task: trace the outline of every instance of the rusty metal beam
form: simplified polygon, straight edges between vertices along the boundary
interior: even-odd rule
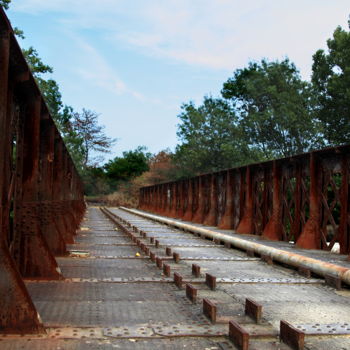
[[[43,332],[41,321],[21,278],[26,277],[44,279],[56,279],[63,278],[53,255],[66,253],[66,238],[73,235],[83,216],[85,208],[82,183],[62,140],[18,44],[10,24],[2,8],[0,6],[0,129],[2,133],[0,140],[0,298],[1,302],[0,317],[0,333],[34,333]],[[68,222],[63,221],[68,217]]]
[[[140,189],[140,208],[153,212],[175,217],[176,215],[184,220],[211,226],[216,225],[223,229],[234,229],[237,233],[261,235],[268,239],[290,241],[303,248],[331,250],[338,243],[342,254],[350,254],[350,217],[349,194],[350,178],[349,174],[350,160],[350,144],[303,154],[287,158],[244,166],[210,174],[205,174],[185,180],[157,185],[166,190],[159,191],[157,196],[153,196],[155,185]],[[184,182],[188,188],[184,192]],[[158,212],[156,208],[165,208]]]
[[[42,332],[43,328],[35,308],[10,254],[8,247],[10,231],[10,220],[11,190],[13,179],[10,175],[11,155],[12,156],[10,131],[12,114],[11,111],[9,81],[9,63],[10,41],[10,31],[1,26],[0,30],[0,129],[9,133],[4,133],[0,139],[0,277],[0,298],[1,302],[0,315],[0,333],[12,333],[16,332],[35,333]]]

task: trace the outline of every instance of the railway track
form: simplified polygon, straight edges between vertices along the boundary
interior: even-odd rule
[[[55,281],[26,281],[26,285],[44,324],[45,332],[38,335],[0,336],[0,349],[149,349],[250,349],[254,350],[285,349],[350,349],[350,292],[346,289],[338,290],[326,284],[323,278],[301,276],[295,271],[253,255],[195,235],[142,217],[118,208],[100,209],[90,207],[73,244],[68,246],[70,255],[56,258],[65,280]]]

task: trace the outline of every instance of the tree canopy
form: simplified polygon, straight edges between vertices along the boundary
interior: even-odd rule
[[[4,8],[4,9],[8,9],[9,7],[10,2],[11,4],[11,0],[0,0],[0,6]]]
[[[327,41],[328,51],[319,50],[314,54],[312,70],[313,70],[312,79],[317,95],[318,104],[317,115],[319,119],[324,125],[324,135],[329,145],[336,145],[350,142],[350,32],[345,30],[338,26],[333,34],[333,37]],[[349,19],[349,30],[350,28],[350,17]]]
[[[149,170],[148,162],[151,156],[151,154],[147,152],[145,146],[140,146],[135,149],[136,150],[123,152],[123,157],[116,157],[112,160],[105,164],[104,167],[107,177],[108,177],[117,181],[126,181],[141,175],[144,172]]]
[[[222,93],[223,97],[231,101],[234,109],[239,114],[240,124],[244,132],[244,136],[252,147],[256,147],[267,160],[276,157],[284,157],[303,152],[321,145],[319,134],[320,124],[313,118],[314,98],[311,84],[302,80],[299,73],[294,64],[287,59],[280,62],[276,61],[269,62],[265,59],[258,63],[254,62],[249,63],[248,67],[235,71],[233,77],[228,79],[223,86]]]
[[[202,105],[196,107],[192,102],[181,105],[182,112],[179,116],[181,122],[178,126],[178,130],[177,134],[182,143],[177,146],[174,159],[180,169],[182,169],[183,175],[187,175],[197,173],[215,171],[241,164],[252,159],[252,155],[242,135],[242,131],[238,123],[238,118],[233,110],[225,100],[217,98],[205,97]]]

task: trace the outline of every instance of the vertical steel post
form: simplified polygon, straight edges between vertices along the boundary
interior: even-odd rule
[[[205,189],[204,176],[206,175],[203,175],[198,177],[198,204],[197,209],[193,216],[192,221],[196,223],[201,223],[203,222],[203,218],[205,207]]]
[[[245,196],[245,200],[243,216],[237,227],[236,231],[237,233],[248,234],[253,234],[253,226],[254,228],[253,221],[253,190],[251,170],[250,166],[246,167],[245,183],[244,190]]]
[[[302,225],[301,210],[303,196],[302,187],[302,175],[303,169],[301,163],[302,162],[295,162],[294,168],[295,174],[295,189],[293,194],[295,206],[294,210],[294,214],[293,221],[291,224],[291,238],[293,238],[295,242],[300,237]]]
[[[177,182],[172,182],[170,186],[171,190],[171,208],[169,212],[168,216],[175,218],[176,217],[177,209],[177,202],[178,198],[177,187]]]
[[[184,196],[184,181],[182,180],[178,182],[178,203],[176,213],[176,217],[181,219],[184,213],[184,207],[185,203]]]
[[[302,248],[312,249],[316,249],[320,248],[321,241],[320,238],[320,197],[321,191],[320,184],[320,180],[322,176],[322,172],[318,164],[315,153],[311,152],[310,155],[310,193],[309,197],[310,203],[310,214],[301,234],[296,243],[296,245]]]
[[[62,235],[55,224],[55,217],[54,206],[52,202],[53,188],[52,190],[53,182],[53,172],[54,150],[55,125],[47,113],[42,114],[40,130],[40,178],[39,193],[40,209],[39,213],[41,229],[51,251],[56,255],[64,255],[66,252],[66,246]]]
[[[63,143],[61,138],[57,130],[55,131],[54,152],[54,161],[53,168],[54,166],[53,179],[53,200],[54,198],[53,206],[55,213],[55,225],[58,231],[64,239],[65,243],[72,244],[74,241],[68,230],[65,217],[64,205],[63,196],[64,186],[62,181],[65,177],[63,161]]]
[[[341,171],[342,179],[340,196],[341,208],[339,228],[339,234],[340,254],[350,254],[350,239],[349,234],[350,236],[349,225],[350,227],[349,218],[349,158],[349,154],[342,154],[342,160]]]
[[[193,179],[188,179],[187,182],[187,206],[184,214],[182,219],[185,221],[191,221],[193,213]]]
[[[208,200],[209,208],[209,210],[204,219],[203,224],[205,225],[212,226],[216,226],[217,224],[217,209],[218,205],[217,190],[217,175],[215,174],[211,174],[207,176],[209,176],[209,180],[210,192]]]
[[[265,238],[273,240],[277,240],[281,239],[282,231],[282,215],[281,186],[280,187],[281,179],[281,171],[280,167],[277,162],[278,161],[273,161],[273,195],[272,210],[272,214],[270,219],[264,229],[262,236]]]
[[[36,95],[32,96],[28,96],[26,104],[20,114],[20,125],[22,129],[18,135],[17,152],[18,155],[16,169],[16,191],[14,201],[15,205],[14,218],[14,234],[13,255],[17,265],[23,277],[55,279],[60,279],[62,276],[55,259],[42,233],[39,214],[40,209],[39,198],[39,158],[41,106],[42,102],[41,96]]]
[[[234,220],[233,215],[233,185],[232,187],[233,180],[232,175],[232,171],[228,170],[226,172],[226,187],[225,206],[224,213],[218,226],[219,228],[224,229],[229,229],[233,228],[234,225],[233,220]]]
[[[0,333],[34,333],[43,332],[43,328],[37,312],[10,254],[6,240],[8,236],[10,215],[9,214],[9,203],[12,199],[12,196],[9,197],[10,178],[8,173],[12,155],[10,135],[5,134],[9,132],[12,114],[11,104],[13,103],[9,89],[9,62],[10,40],[9,30],[0,28],[0,128],[4,133],[0,139],[0,277],[0,298],[1,302],[0,315]]]

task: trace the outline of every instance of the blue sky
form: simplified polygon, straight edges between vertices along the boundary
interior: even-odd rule
[[[346,29],[350,6],[350,0],[232,0],[44,0],[13,0],[8,15],[13,25],[23,29],[27,39],[21,42],[22,47],[34,46],[45,63],[54,67],[53,77],[59,84],[64,103],[79,111],[84,107],[100,113],[100,122],[106,126],[106,132],[110,137],[119,138],[109,158],[119,155],[124,151],[134,149],[139,145],[146,145],[152,154],[168,147],[173,151],[177,142],[176,129],[181,104],[192,100],[199,105],[206,94],[219,95],[222,85],[235,69],[242,68],[251,60],[290,58],[297,66],[306,80],[310,77],[312,55],[317,49],[326,47],[326,41],[339,24]]]

